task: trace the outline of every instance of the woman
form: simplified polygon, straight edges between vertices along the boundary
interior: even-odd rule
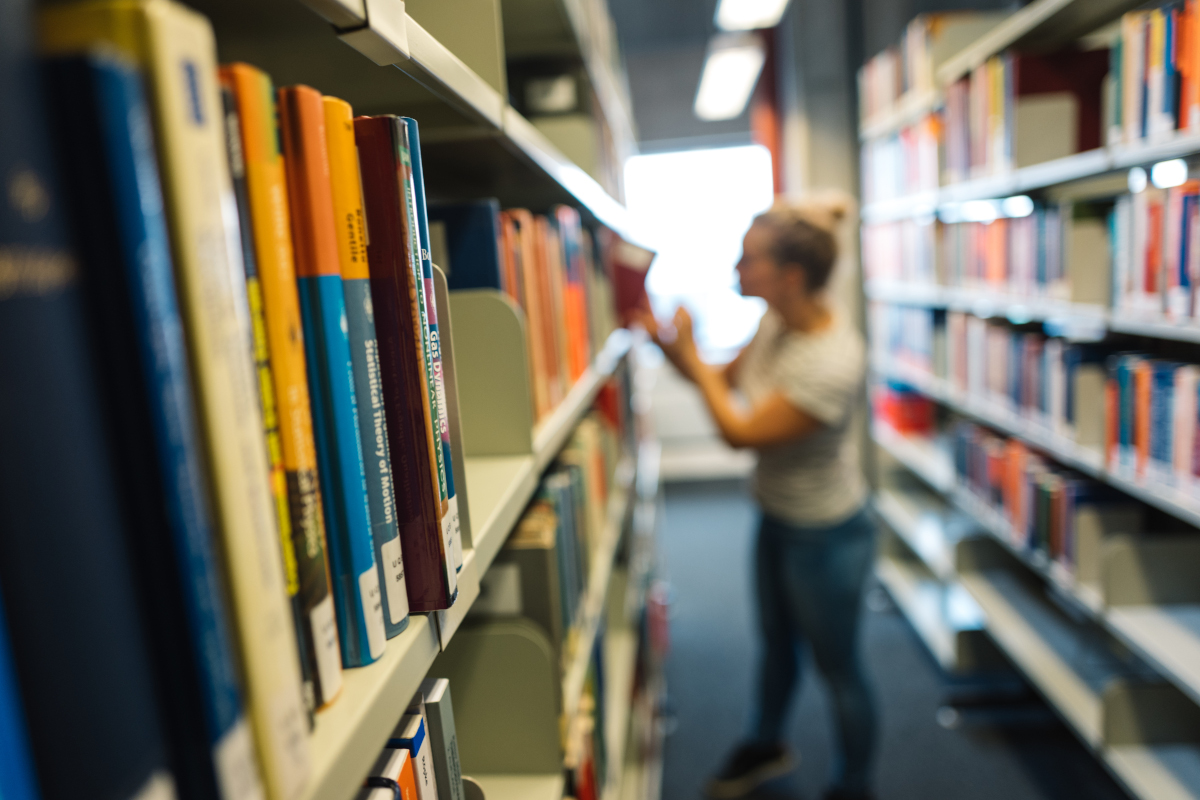
[[[759,451],[753,491],[762,513],[755,554],[757,604],[763,642],[756,712],[749,736],[707,786],[711,797],[741,797],[763,781],[791,770],[792,761],[784,744],[787,710],[800,681],[800,647],[807,642],[832,694],[839,732],[834,780],[826,800],[869,798],[868,774],[874,748],[876,713],[857,647],[862,595],[874,557],[875,527],[867,505],[868,493],[849,425],[862,391],[865,369],[863,340],[851,323],[831,306],[826,290],[838,253],[834,231],[846,208],[828,203],[801,207],[778,205],[756,218],[744,238],[742,257],[737,265],[742,295],[761,297],[769,306],[752,341],[724,368],[707,365],[698,357],[689,314],[682,308],[675,313],[673,337],[647,313],[642,320],[652,337],[682,374],[697,385],[723,439],[733,447]],[[743,411],[732,398],[735,387],[750,404]]]

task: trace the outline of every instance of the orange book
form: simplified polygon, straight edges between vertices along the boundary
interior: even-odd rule
[[[314,429],[335,602],[338,618],[343,667],[364,666],[381,657],[386,645],[380,583],[374,557],[364,465],[338,243],[322,94],[307,86],[291,86],[278,91],[279,116],[287,182],[297,280],[311,392],[314,398]]]
[[[365,800],[419,800],[413,762],[409,750],[401,748],[388,748],[383,751],[365,782],[366,792],[359,796],[365,796]]]
[[[502,212],[502,218],[513,222],[515,238],[514,247],[517,264],[521,271],[520,281],[525,295],[526,328],[535,402],[535,418],[540,419],[550,412],[555,404],[551,386],[552,372],[551,342],[547,338],[549,330],[546,318],[546,289],[541,279],[533,214],[523,208]]]
[[[238,112],[266,332],[279,425],[282,460],[287,484],[289,528],[296,559],[299,587],[301,652],[310,669],[314,704],[319,708],[337,696],[341,686],[341,663],[329,575],[303,331],[292,244],[284,163],[280,148],[273,84],[264,72],[246,64],[230,64],[221,69],[221,80],[234,91]]]
[[[1008,255],[1007,251],[1008,235],[1007,219],[998,219],[982,227],[983,234],[986,269],[986,282],[995,287],[1002,287],[1006,285],[1008,276]]]
[[[1137,475],[1143,475],[1148,461],[1150,437],[1150,408],[1152,369],[1150,361],[1141,359],[1134,368],[1134,441]]]
[[[561,401],[570,387],[570,372],[567,351],[567,336],[564,304],[565,278],[562,262],[561,242],[546,217],[538,215],[535,221],[541,255],[543,278],[549,308],[549,339],[553,347],[555,386],[557,393],[555,406]]]

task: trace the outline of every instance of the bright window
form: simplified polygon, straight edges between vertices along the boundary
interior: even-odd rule
[[[674,152],[636,156],[627,161],[625,173],[626,200],[636,237],[659,252],[647,279],[647,290],[656,313],[662,318],[669,317],[678,305],[685,305],[693,314],[697,342],[705,356],[716,361],[727,356],[750,339],[766,306],[756,298],[742,298],[738,291],[735,265],[741,253],[741,241],[754,216],[768,208],[773,200],[772,160],[768,149],[757,145]]]

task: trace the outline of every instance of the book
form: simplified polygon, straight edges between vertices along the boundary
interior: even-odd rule
[[[246,313],[249,319],[252,337],[249,343],[256,371],[259,403],[263,421],[269,472],[269,484],[274,502],[277,527],[286,589],[296,630],[302,686],[310,731],[314,723],[313,714],[317,706],[314,679],[314,666],[307,657],[306,630],[300,605],[298,571],[292,539],[287,480],[284,472],[277,408],[266,334],[261,284],[259,280],[250,207],[246,182],[246,173],[241,141],[242,137],[234,92],[222,79],[221,91],[226,147],[239,221],[239,237],[246,289]]]
[[[348,102],[325,96],[324,107],[340,265],[344,291],[356,393],[360,405],[359,430],[366,471],[372,535],[380,577],[385,628],[388,638],[398,635],[408,626],[408,599],[397,519],[395,491],[387,432],[367,251],[366,225],[352,112]]]
[[[261,798],[263,791],[237,673],[236,658],[215,548],[216,528],[203,469],[200,437],[171,257],[148,107],[138,70],[119,55],[94,55],[50,59],[43,68],[47,87],[57,100],[52,109],[52,136],[63,172],[65,196],[81,260],[82,284],[104,396],[103,411],[112,432],[122,502],[126,509],[128,542],[148,627],[173,768],[182,798]]]
[[[0,605],[0,795],[9,800],[38,800],[37,782],[27,736],[20,690],[16,680],[2,605]]]
[[[450,688],[448,679],[430,677],[422,682],[420,692],[424,699],[425,719],[431,746],[431,753],[439,798],[446,800],[465,800]]]
[[[301,312],[303,322],[318,462],[343,666],[354,667],[372,663],[383,654],[386,642],[379,574],[376,567],[355,390],[344,290],[340,268],[322,95],[308,86],[280,88],[278,97]]]
[[[406,232],[409,240],[408,254],[416,291],[417,312],[416,333],[418,356],[424,366],[422,378],[424,395],[428,409],[426,418],[429,446],[432,454],[431,465],[438,488],[439,504],[439,523],[444,541],[444,547],[453,568],[455,563],[453,539],[453,523],[449,513],[449,499],[445,453],[441,445],[441,408],[444,393],[438,393],[434,363],[434,350],[430,320],[431,297],[427,297],[432,281],[432,273],[426,279],[425,266],[429,259],[422,256],[410,136],[410,127],[405,117],[397,117],[396,122],[396,140],[399,144],[400,171]]]
[[[222,134],[213,34],[207,19],[169,0],[104,0],[92,3],[48,7],[42,15],[41,35],[44,49],[51,53],[77,52],[105,44],[130,57],[147,76],[176,278],[181,301],[211,488],[215,503],[241,661],[246,700],[267,792],[273,800],[293,800],[304,790],[309,774],[308,740],[294,629],[291,623],[267,476],[268,470],[251,360],[249,322],[243,314],[245,289],[233,221],[222,210],[235,208]]]
[[[425,394],[423,358],[419,358],[419,310],[404,207],[399,134],[405,127],[397,117],[357,117],[354,122],[359,153],[369,240],[367,249],[373,302],[375,311],[388,436],[395,480],[400,530],[410,611],[423,612],[449,608],[457,590],[452,552],[447,550],[439,519],[439,492],[434,473],[430,419]]]
[[[501,213],[499,201],[495,197],[458,203],[435,203],[428,206],[428,219],[444,225],[447,250],[446,264],[439,264],[446,273],[448,285],[451,291],[481,288],[492,288],[513,296],[506,285],[510,282],[501,262]]]
[[[418,800],[438,800],[439,796],[434,771],[434,766],[431,743],[428,736],[424,718],[421,713],[409,713],[402,717],[387,743],[388,748],[406,750],[411,756]]]
[[[364,788],[359,794],[359,800],[419,800],[415,778],[412,757],[407,749],[385,749],[379,757],[364,784]]]
[[[268,75],[249,65],[237,63],[221,67],[221,80],[232,88],[236,101],[258,275],[261,287],[266,344],[270,356],[273,391],[279,419],[279,442],[286,484],[291,548],[296,567],[300,616],[298,639],[308,669],[309,703],[318,709],[338,697],[342,683],[340,646],[327,558],[325,525],[319,483],[303,330],[296,277],[284,163],[280,147],[274,88]]]
[[[445,482],[447,507],[443,523],[447,531],[448,548],[452,553],[456,570],[462,570],[463,559],[460,518],[455,484],[447,401],[440,336],[434,287],[429,225],[419,138],[419,126],[415,119],[402,117],[407,130],[411,165],[413,210],[423,281],[432,368],[432,388],[436,390],[437,412],[435,446],[440,443]]]

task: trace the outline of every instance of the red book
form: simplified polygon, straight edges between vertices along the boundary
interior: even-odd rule
[[[417,337],[419,319],[405,211],[402,205],[403,187],[397,126],[404,127],[397,116],[356,117],[355,136],[359,152],[368,235],[368,257],[389,443],[391,449],[401,541],[410,609],[419,613],[448,608],[454,599],[453,564],[445,549],[438,516],[439,491],[431,468],[423,360],[417,356],[423,346]]]

